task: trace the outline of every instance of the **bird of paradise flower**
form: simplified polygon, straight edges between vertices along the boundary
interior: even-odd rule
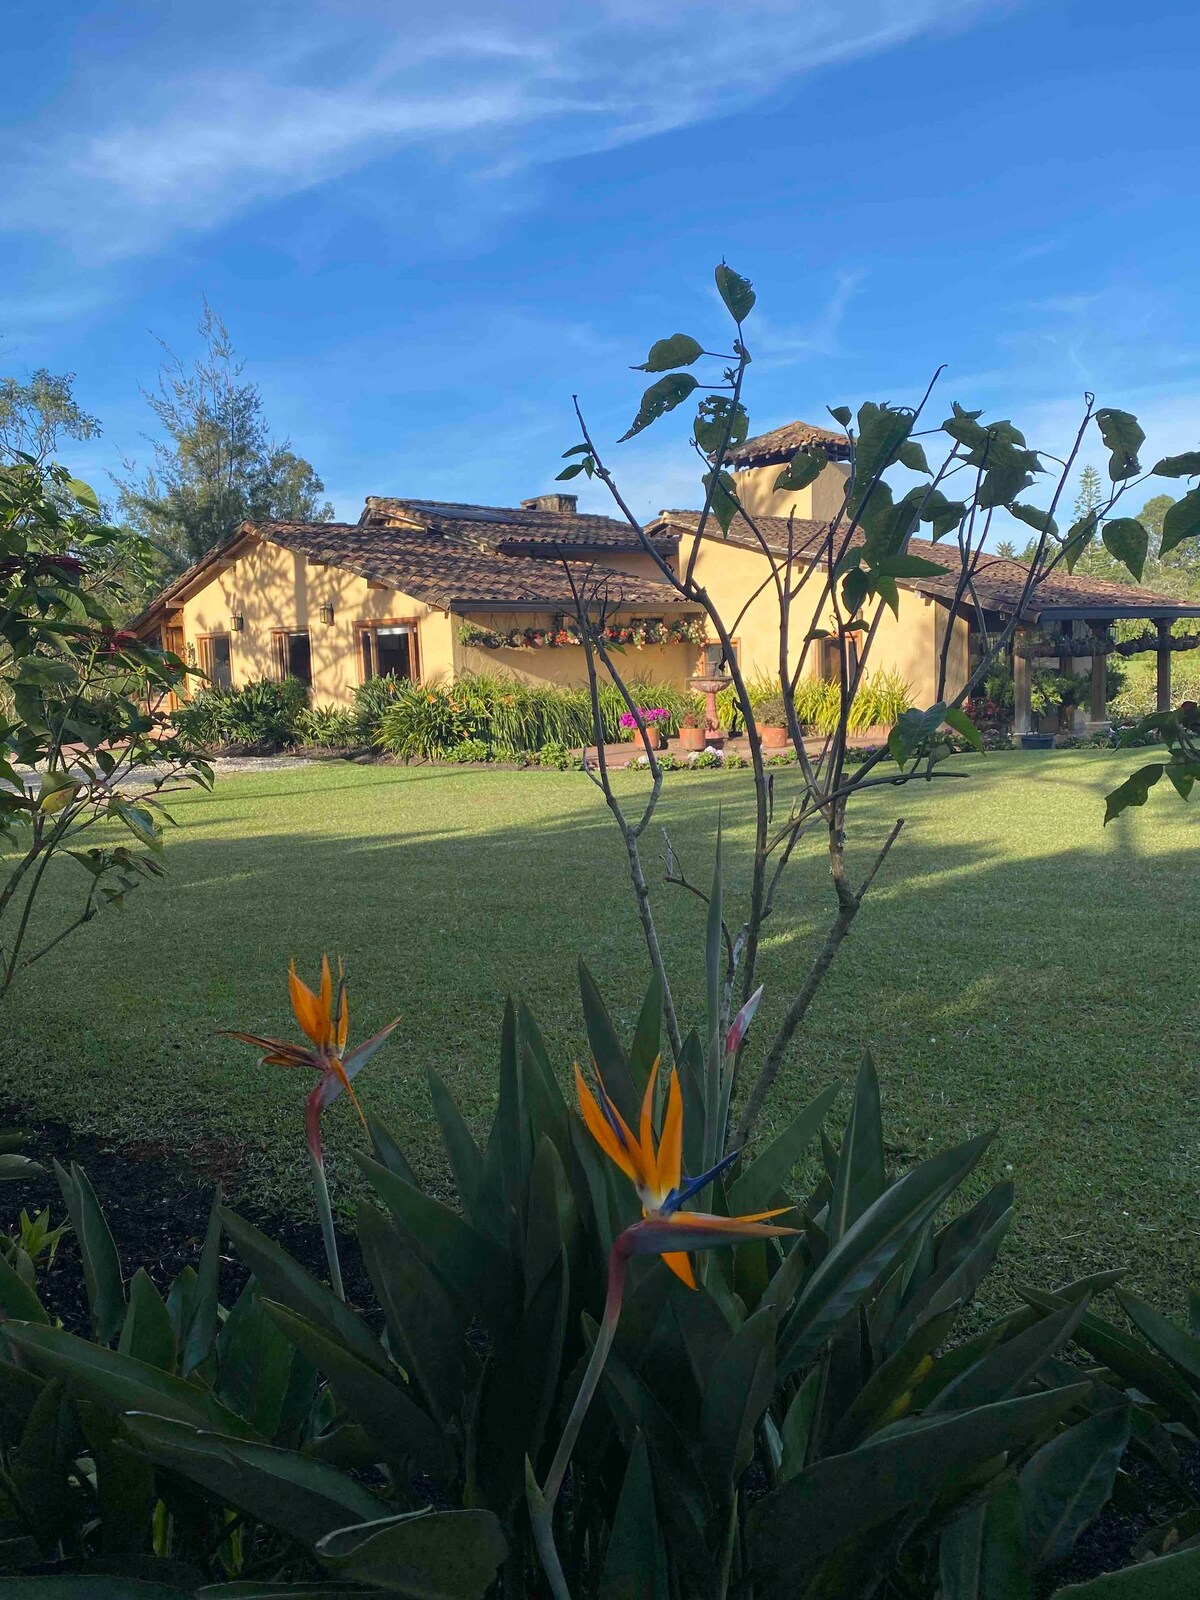
[[[596,1391],[617,1330],[630,1258],[637,1255],[657,1255],[691,1290],[697,1287],[690,1254],[743,1240],[790,1235],[798,1230],[769,1222],[786,1208],[733,1217],[683,1208],[736,1160],[740,1152],[732,1152],[699,1176],[686,1180],[682,1176],[683,1104],[678,1072],[672,1070],[661,1133],[656,1145],[653,1126],[659,1063],[656,1059],[649,1076],[641,1108],[638,1136],[629,1128],[609,1096],[597,1071],[597,1093],[593,1095],[577,1065],[575,1073],[580,1115],[596,1143],[633,1184],[642,1208],[642,1218],[618,1235],[610,1251],[605,1309],[589,1363],[544,1484],[540,1487],[527,1460],[527,1492],[535,1539],[556,1600],[571,1600],[553,1540],[552,1514],[582,1423]]]
[[[289,966],[289,988],[293,1015],[311,1047],[235,1030],[224,1030],[228,1035],[261,1050],[261,1063],[289,1068],[306,1067],[317,1072],[319,1078],[306,1097],[306,1134],[315,1194],[332,1286],[340,1299],[345,1297],[323,1155],[320,1120],[324,1110],[345,1090],[365,1130],[366,1122],[352,1084],[353,1078],[376,1053],[400,1021],[398,1017],[347,1054],[346,1049],[349,1027],[348,995],[343,963],[338,962],[338,981],[335,989],[328,955],[322,955],[319,991],[313,992],[297,975],[294,959]]]

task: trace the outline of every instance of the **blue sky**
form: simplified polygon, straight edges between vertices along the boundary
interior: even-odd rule
[[[452,0],[434,7],[333,3],[78,6],[66,3],[9,17],[0,137],[0,373],[73,369],[81,402],[104,420],[104,437],[72,453],[70,465],[102,487],[121,453],[145,457],[148,416],[137,386],[154,381],[158,334],[186,357],[203,294],[223,316],[263,393],[272,427],[315,463],[341,516],[355,517],[368,492],[506,503],[547,488],[574,433],[569,398],[577,390],[601,439],[616,439],[634,413],[642,377],[628,370],[655,338],[682,329],[710,343],[721,335],[711,268],[723,256],[754,280],[760,299],[746,332],[756,358],[748,397],[754,432],[800,417],[821,421],[826,404],[913,400],[936,364],[949,363],[940,394],[1023,424],[1032,444],[1061,449],[1085,389],[1141,415],[1156,453],[1193,446],[1200,437],[1200,195],[1195,83],[1200,12],[1166,0],[1132,11],[1107,0],[856,0],[564,3]],[[635,509],[645,514],[700,499],[682,412],[612,455]]]

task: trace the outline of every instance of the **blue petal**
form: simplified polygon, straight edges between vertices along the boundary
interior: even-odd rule
[[[724,1157],[712,1168],[705,1173],[684,1183],[681,1188],[671,1191],[659,1208],[662,1215],[670,1215],[679,1209],[685,1202],[705,1188],[718,1176],[730,1167],[739,1158],[740,1150],[735,1150]]]

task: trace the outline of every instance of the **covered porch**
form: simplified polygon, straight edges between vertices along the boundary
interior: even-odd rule
[[[1125,605],[1114,604],[1073,606],[1051,605],[1040,610],[1035,623],[1022,623],[1015,632],[1013,643],[1013,732],[1019,736],[1035,731],[1031,698],[1033,679],[1038,661],[1055,661],[1062,674],[1090,675],[1090,695],[1082,727],[1061,730],[1095,732],[1107,726],[1107,664],[1110,654],[1126,658],[1152,652],[1156,659],[1156,708],[1161,712],[1172,708],[1172,654],[1200,646],[1200,605],[1162,600],[1152,603]],[[1120,640],[1116,635],[1118,622],[1142,623],[1145,627]],[[1184,619],[1198,619],[1194,627],[1172,631]]]

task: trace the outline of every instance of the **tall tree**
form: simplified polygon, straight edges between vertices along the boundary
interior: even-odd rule
[[[292,452],[289,441],[271,441],[259,387],[244,377],[244,364],[237,356],[225,324],[205,301],[198,327],[202,350],[189,367],[164,344],[156,391],[142,391],[164,437],[150,439],[154,461],[139,478],[134,464],[125,461],[126,478],[118,480],[122,508],[129,520],[153,542],[170,568],[178,569],[196,560],[229,535],[242,520],[324,521],[332,517],[333,507],[322,499],[324,485],[310,463]]]
[[[1128,568],[1110,554],[1096,532],[1091,543],[1078,560],[1075,570],[1078,575],[1100,578],[1113,582],[1132,585],[1134,580]],[[1093,464],[1085,464],[1081,471],[1079,488],[1073,508],[1073,521],[1077,524],[1106,502],[1100,471]]]
[[[56,456],[63,440],[85,441],[97,436],[101,430],[99,420],[83,410],[73,396],[74,373],[54,374],[39,368],[24,382],[14,377],[0,378],[0,460],[11,463],[20,454],[31,456],[40,467]]]

